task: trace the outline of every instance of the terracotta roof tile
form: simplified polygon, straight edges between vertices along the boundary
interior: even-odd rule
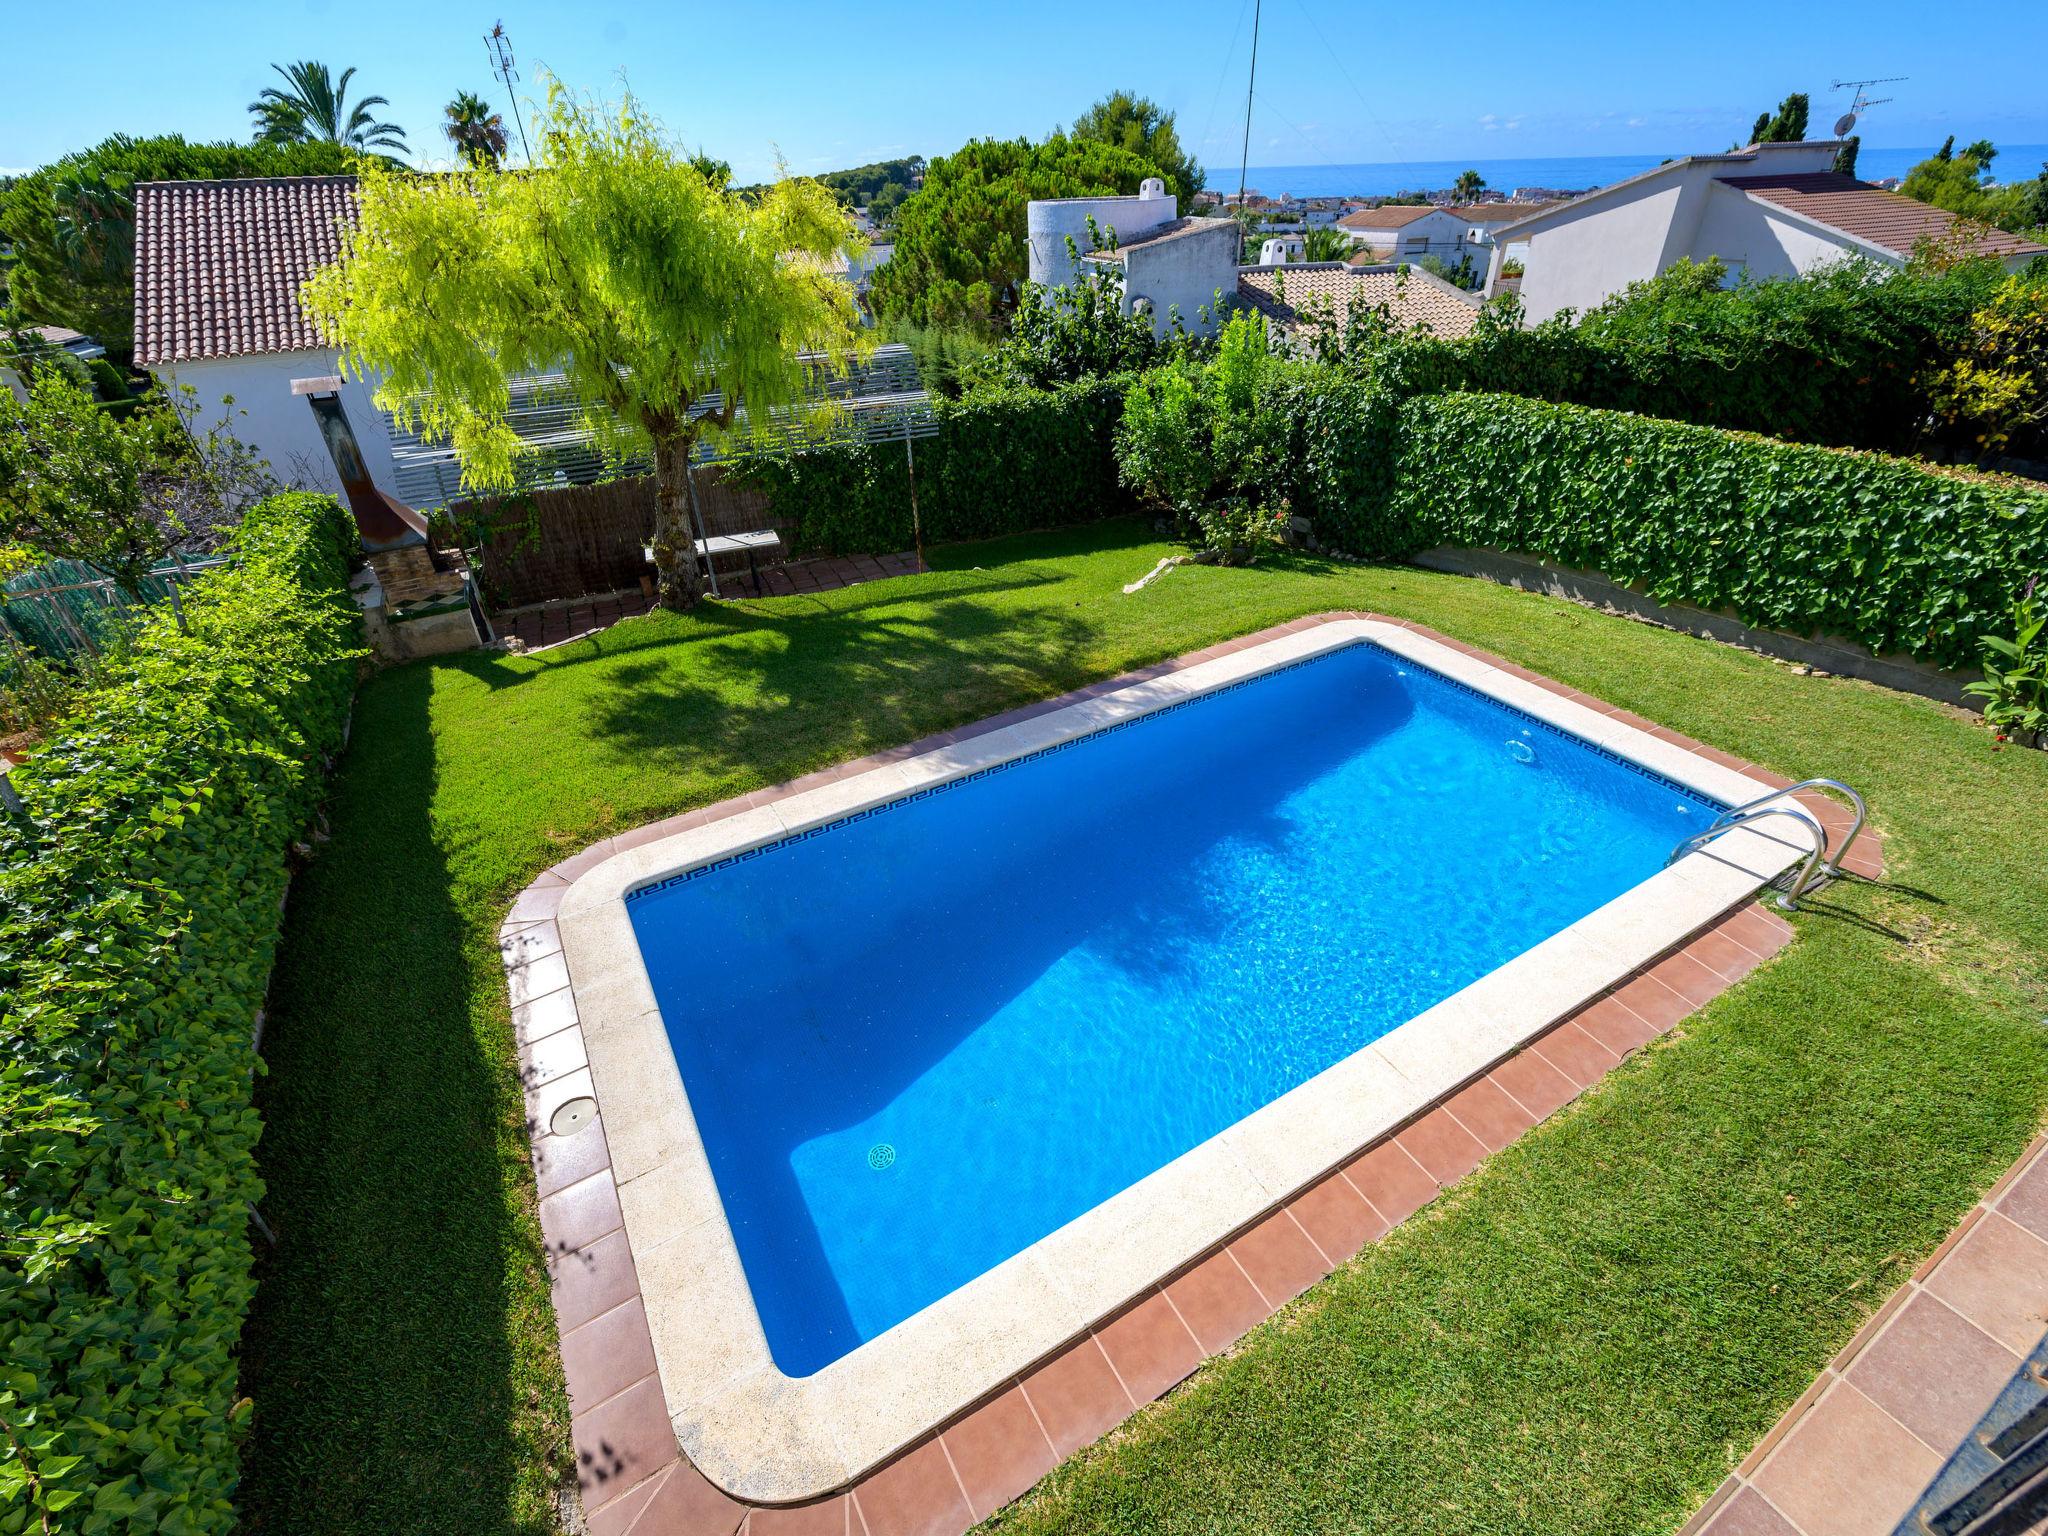
[[[1122,253],[1213,230],[1239,227],[1233,218],[1182,216],[1127,240],[1120,240],[1116,248],[1095,250],[1087,253],[1085,259],[1113,262],[1119,259]]]
[[[136,188],[135,357],[142,364],[311,349],[322,343],[297,300],[300,284],[339,252],[342,226],[356,219],[356,178],[336,176],[144,183]]]
[[[1470,332],[1479,312],[1479,299],[1420,269],[1411,268],[1404,275],[1393,265],[1362,268],[1330,262],[1240,271],[1238,282],[1239,299],[1285,329],[1301,324],[1299,308],[1314,299],[1317,310],[1326,297],[1333,317],[1345,316],[1355,297],[1369,306],[1386,304],[1399,327],[1422,327],[1441,337],[1454,338]],[[1277,292],[1284,284],[1285,300]]]
[[[1955,214],[1834,172],[1720,177],[1719,181],[1754,198],[1793,211],[1835,230],[1901,256],[1910,256],[1922,240],[1944,238],[1957,221]],[[1989,230],[1973,243],[1977,253],[2002,257],[2040,253],[2048,248],[2003,231]]]
[[[1340,227],[1353,230],[1374,231],[1399,228],[1435,212],[1445,211],[1433,205],[1385,205],[1380,207],[1362,210],[1345,216],[1337,221]]]

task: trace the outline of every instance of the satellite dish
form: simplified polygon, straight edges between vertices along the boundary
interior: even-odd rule
[[[1857,115],[1853,111],[1845,114],[1836,121],[1833,131],[1836,138],[1846,137],[1854,128],[1857,122]]]

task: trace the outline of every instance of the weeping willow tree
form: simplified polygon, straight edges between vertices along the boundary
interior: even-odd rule
[[[630,97],[613,107],[578,98],[550,80],[532,171],[478,167],[460,175],[417,177],[365,165],[357,222],[335,262],[306,282],[303,302],[347,371],[374,383],[374,398],[404,426],[455,449],[466,490],[512,490],[526,448],[507,421],[515,379],[559,371],[584,429],[614,463],[643,452],[655,465],[656,517],[653,544],[663,604],[687,609],[703,592],[689,518],[688,467],[699,436],[731,430],[738,415],[798,405],[805,397],[805,351],[843,358],[867,350],[851,290],[829,267],[855,235],[830,193],[812,181],[781,179],[752,203],[734,196],[672,142]]]

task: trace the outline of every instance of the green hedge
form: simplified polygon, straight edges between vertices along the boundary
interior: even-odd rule
[[[982,538],[1091,520],[1128,511],[1132,505],[1118,483],[1111,442],[1127,379],[1088,379],[1056,389],[993,388],[974,391],[961,400],[934,399],[939,431],[914,443],[918,513],[927,544]],[[795,549],[801,555],[883,553],[912,547],[908,469],[902,443],[854,443],[751,462],[740,473],[770,494],[776,513],[795,522]]]
[[[1399,407],[1391,485],[1339,511],[1328,532],[1337,544],[1488,547],[1534,555],[1643,586],[1656,600],[1736,613],[1747,623],[1800,634],[1827,633],[1955,669],[1978,664],[1981,637],[2008,627],[2013,599],[2030,576],[2048,576],[2048,488],[1949,472],[1877,455],[1802,446],[1678,423],[1500,395],[1453,394],[1409,400]]]
[[[236,1346],[252,1288],[249,1210],[257,1196],[252,1034],[276,943],[292,845],[313,813],[323,757],[340,748],[354,679],[355,627],[345,585],[353,529],[331,498],[292,494],[255,508],[236,536],[238,559],[185,590],[189,635],[160,607],[96,688],[15,777],[34,821],[0,814],[0,1532],[210,1532],[230,1529],[239,1428],[250,1410],[236,1401]]]

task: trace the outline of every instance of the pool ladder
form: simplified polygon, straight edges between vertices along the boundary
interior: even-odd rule
[[[1795,879],[1778,895],[1778,903],[1784,910],[1796,910],[1799,899],[1824,880],[1841,875],[1841,862],[1865,826],[1867,815],[1866,803],[1857,791],[1840,781],[1817,777],[1778,789],[1720,813],[1711,825],[1674,846],[1666,865],[1702,848],[1720,834],[1774,816],[1790,819],[1810,833],[1811,848]],[[1830,853],[1828,833],[1817,817],[1798,803],[1781,803],[1800,790],[1830,790],[1846,796],[1853,806],[1853,821],[1839,848]]]

